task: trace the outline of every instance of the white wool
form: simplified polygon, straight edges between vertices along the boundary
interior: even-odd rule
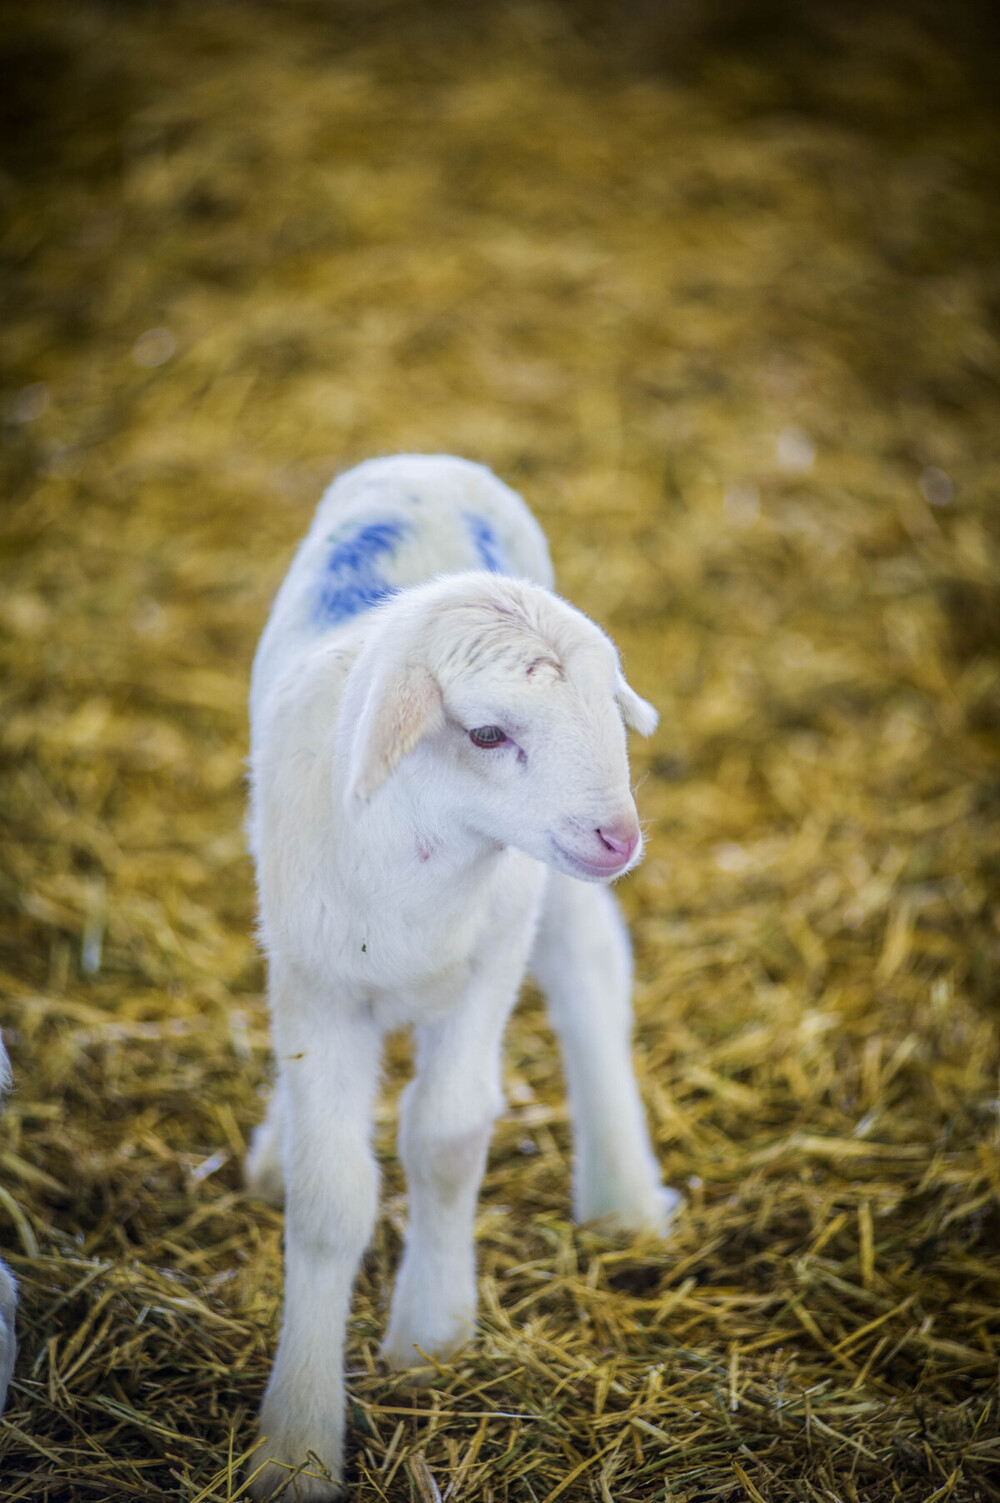
[[[593,622],[551,592],[552,573],[544,538],[521,499],[484,468],[448,457],[402,456],[363,464],[331,485],[280,591],[255,662],[251,701],[251,843],[258,871],[262,939],[267,951],[278,1078],[269,1117],[256,1134],[247,1169],[252,1189],[286,1205],[286,1299],[278,1356],[262,1410],[263,1458],[274,1458],[251,1488],[260,1498],[311,1451],[339,1478],[343,1445],[342,1346],[353,1278],[377,1214],[377,1176],[370,1141],[382,1035],[403,1024],[415,1030],[416,1072],[401,1109],[400,1150],[410,1190],[410,1222],[382,1355],[394,1368],[421,1364],[418,1349],[445,1359],[473,1334],[475,1318],[474,1214],[492,1123],[502,1106],[500,1055],[504,1027],[529,964],[546,993],[564,1055],[576,1137],[574,1214],[637,1230],[665,1228],[676,1197],[660,1185],[630,1061],[631,959],[627,936],[606,883],[641,859],[642,842],[629,780],[624,721],[649,734],[657,715],[625,682],[614,645]],[[327,1480],[300,1478],[300,1498],[327,1499],[338,1493]],[[498,726],[506,739],[482,748],[469,733]]]

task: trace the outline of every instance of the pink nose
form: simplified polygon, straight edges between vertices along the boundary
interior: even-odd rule
[[[605,847],[626,861],[633,855],[639,843],[640,834],[635,825],[615,824],[605,827],[598,828],[596,832]]]

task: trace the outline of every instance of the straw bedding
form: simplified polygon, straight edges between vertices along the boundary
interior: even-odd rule
[[[325,480],[362,456],[413,448],[481,458],[524,492],[551,536],[561,588],[617,636],[634,684],[661,708],[661,731],[633,749],[650,855],[620,891],[636,943],[637,1064],[666,1177],[688,1200],[670,1240],[626,1246],[568,1222],[569,1137],[557,1057],[539,1002],[527,995],[508,1033],[507,1111],[496,1130],[479,1216],[482,1336],[423,1390],[386,1378],[376,1358],[406,1205],[391,1135],[408,1046],[393,1042],[378,1125],[385,1204],[350,1319],[351,1479],[358,1500],[837,1500],[1000,1500],[1000,1257],[998,1069],[1000,656],[996,124],[978,13],[843,7],[810,24],[734,3],[659,9],[544,4],[108,5],[5,6],[4,447],[1,983],[16,1086],[0,1126],[0,1239],[21,1282],[20,1361],[0,1439],[2,1496],[26,1501],[235,1498],[280,1318],[281,1217],[242,1194],[239,1164],[268,1083],[268,1033],[242,822],[247,669],[270,599]]]

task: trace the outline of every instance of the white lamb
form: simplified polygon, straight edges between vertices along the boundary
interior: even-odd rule
[[[252,1484],[253,1497],[264,1497],[312,1453],[340,1479],[344,1436],[342,1352],[353,1279],[376,1218],[378,1186],[370,1135],[383,1034],[406,1024],[415,1029],[416,1076],[403,1095],[399,1144],[410,1195],[409,1226],[383,1350],[386,1363],[399,1370],[453,1354],[474,1332],[476,1304],[473,1222],[492,1124],[502,1105],[500,1041],[527,967],[543,987],[563,1051],[575,1137],[574,1214],[636,1231],[665,1229],[677,1197],[660,1182],[631,1065],[631,958],[627,935],[606,883],[636,865],[643,845],[630,785],[624,721],[648,735],[657,715],[625,682],[614,645],[593,622],[551,592],[553,576],[544,536],[521,499],[486,469],[451,457],[402,456],[363,463],[330,486],[280,592],[255,660],[251,698],[252,846],[257,863],[263,941],[268,954],[278,1078],[268,1118],[256,1134],[246,1169],[252,1189],[286,1208],[286,1304],[277,1358],[262,1409],[260,1458],[271,1458]],[[292,1484],[297,1499],[332,1499],[340,1489],[313,1473]]]

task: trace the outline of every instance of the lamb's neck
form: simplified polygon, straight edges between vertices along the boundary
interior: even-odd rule
[[[419,778],[411,777],[405,762],[372,798],[356,820],[355,829],[366,865],[390,886],[404,886],[412,881],[422,888],[432,885],[437,889],[453,884],[465,888],[481,879],[502,855],[505,848],[486,836],[469,828],[462,809],[456,809],[449,801],[446,790],[429,790]]]

